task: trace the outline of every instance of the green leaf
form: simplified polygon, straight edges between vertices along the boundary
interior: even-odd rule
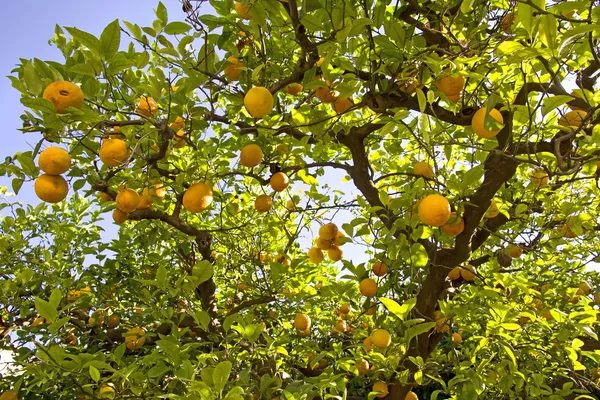
[[[103,31],[100,37],[100,46],[101,52],[105,59],[111,59],[118,51],[120,43],[121,38],[121,34],[120,27],[118,19],[116,19],[108,25]]]
[[[517,16],[516,21],[520,22],[523,27],[528,34],[530,38],[532,35],[534,24],[534,16],[533,18],[534,11],[533,7],[523,2],[518,2],[516,14]]]
[[[48,327],[48,331],[52,334],[54,334],[60,330],[65,324],[71,320],[71,316],[67,316],[51,323]]]
[[[167,287],[168,282],[167,273],[165,266],[161,264],[157,270],[156,272],[155,279],[159,287],[163,289]]]
[[[511,55],[524,49],[523,45],[517,42],[513,41],[506,41],[501,43],[500,43],[496,49],[499,54],[499,55],[504,56]]]
[[[56,308],[58,308],[62,299],[64,296],[63,292],[60,289],[56,288],[52,290],[52,291],[49,299],[51,304]]]
[[[159,363],[152,367],[148,372],[148,376],[152,378],[159,378],[161,377],[170,370],[169,366],[161,362],[159,362]]]
[[[412,298],[403,303],[401,306],[395,301],[391,299],[385,298],[379,298],[379,299],[389,311],[398,317],[401,321],[405,320],[409,313],[416,304],[416,298]]]
[[[53,104],[49,101],[45,99],[41,98],[30,98],[28,99],[22,99],[21,102],[24,106],[28,107],[34,110],[40,111],[44,113],[51,113],[53,114],[57,112]]]
[[[470,13],[472,10],[474,2],[474,0],[463,0],[461,4],[460,9],[461,13],[466,14]]]
[[[518,368],[518,366],[516,358],[513,352],[510,348],[510,347],[506,345],[502,345],[506,353],[513,363],[514,367],[517,368]]]
[[[563,37],[561,44],[558,50],[559,57],[563,57],[563,52],[566,50],[568,45],[580,37],[580,36],[589,32],[598,32],[600,29],[600,24],[585,24],[569,30]]]
[[[521,326],[519,324],[515,323],[504,323],[499,326],[509,331],[516,331],[521,330]]]
[[[417,89],[416,91],[418,100],[419,109],[422,114],[426,108],[427,102],[427,101],[426,97],[424,93],[421,89]]]
[[[87,63],[79,63],[81,64],[76,64],[69,68],[69,72],[73,73],[78,74],[94,77],[97,75],[95,70],[93,66],[91,64]]]
[[[188,32],[191,28],[192,27],[188,24],[183,22],[176,21],[178,22],[172,22],[166,25],[163,31],[167,34],[173,35],[178,34],[182,34]]]
[[[542,104],[542,115],[546,115],[550,112],[562,105],[574,99],[572,96],[564,95],[555,95],[557,96],[545,97]]]
[[[161,21],[163,25],[166,25],[168,21],[168,12],[166,6],[161,2],[159,2],[159,3],[156,10],[155,11],[157,18]]]
[[[428,256],[427,252],[422,244],[418,243],[414,243],[410,249],[410,262],[413,267],[426,267],[428,260]]]
[[[406,335],[407,342],[409,342],[416,336],[429,331],[436,326],[436,322],[426,322],[424,323],[418,324],[414,326],[413,326],[407,330],[405,335]]]
[[[553,15],[548,14],[540,16],[540,26],[539,24],[540,39],[550,50],[552,55],[555,57],[557,56],[557,49],[558,45],[557,40],[557,23],[556,19]]]
[[[72,36],[75,40],[87,48],[91,51],[98,56],[100,56],[100,42],[98,38],[91,34],[74,27],[64,27]]]
[[[39,315],[50,321],[56,321],[58,314],[57,309],[53,305],[46,301],[38,297],[36,297],[34,302],[36,310]]]
[[[212,378],[215,388],[221,393],[227,383],[232,367],[232,363],[229,361],[223,361],[216,365],[214,370],[212,374]]]
[[[202,260],[195,265],[192,270],[192,275],[198,279],[196,283],[200,284],[209,280],[213,276],[214,272],[214,267],[210,262],[206,260]]]
[[[42,92],[43,85],[39,75],[35,68],[33,63],[29,62],[24,65],[23,69],[24,79],[27,87],[30,92],[38,97]]]
[[[100,374],[99,370],[95,367],[91,365],[89,367],[89,372],[90,376],[95,382],[99,382],[100,378]]]
[[[421,385],[423,376],[423,371],[421,370],[419,370],[414,373],[414,379],[417,384]]]
[[[24,182],[24,179],[20,178],[14,178],[11,182],[11,186],[14,193],[17,194],[18,194]]]

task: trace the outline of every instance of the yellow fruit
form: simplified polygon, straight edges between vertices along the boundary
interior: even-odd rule
[[[342,333],[347,331],[348,329],[348,327],[346,321],[342,320],[338,320],[340,321],[337,321],[334,329],[338,332]]]
[[[285,207],[288,211],[295,211],[297,209],[296,204],[294,201],[294,200],[291,199],[287,201]]]
[[[311,324],[311,320],[309,316],[305,314],[297,314],[294,319],[294,327],[299,330],[304,331],[310,328]]]
[[[249,13],[250,6],[250,2],[248,1],[247,5],[245,6],[244,7],[240,1],[236,1],[235,6],[235,10],[236,12],[241,18],[246,19],[251,19],[251,15]]]
[[[460,267],[455,267],[449,272],[448,277],[451,280],[457,280],[461,276],[460,271]]]
[[[323,103],[330,103],[334,100],[333,96],[329,87],[318,87],[315,91],[315,96]]]
[[[339,314],[348,314],[350,311],[351,310],[349,305],[347,304],[345,304],[341,306],[338,311]]]
[[[400,90],[407,94],[411,95],[415,93],[417,89],[423,87],[416,75],[419,73],[415,70],[410,70],[397,75],[398,82],[397,83],[400,88]]]
[[[256,118],[261,118],[269,114],[272,110],[274,103],[273,96],[267,88],[258,86],[260,87],[254,87],[248,91],[244,98],[244,104],[246,109],[250,115]]]
[[[460,333],[455,332],[455,333],[452,334],[451,340],[453,344],[454,345],[456,346],[461,344],[462,342],[462,337]]]
[[[244,62],[235,57],[229,57],[227,60],[228,64],[224,71],[224,73],[230,81],[235,81],[239,80],[241,74],[246,66]]]
[[[59,175],[68,171],[71,165],[71,158],[66,150],[53,146],[46,149],[40,154],[38,163],[41,170],[49,175]]]
[[[293,84],[289,84],[286,88],[287,93],[291,95],[297,95],[302,92],[303,88],[303,87],[301,84],[297,83],[291,83]]]
[[[240,155],[240,163],[245,166],[250,168],[254,167],[258,165],[262,162],[263,154],[262,150],[258,145],[254,144],[248,144],[242,148]]]
[[[273,202],[271,197],[267,195],[259,195],[255,200],[255,209],[260,213],[268,212],[272,207]]]
[[[558,124],[562,126],[569,127],[579,127],[585,118],[587,114],[585,111],[579,110],[569,111],[559,119]]]
[[[69,107],[74,107],[78,109],[82,109],[84,104],[84,95],[81,89],[76,85],[70,82],[64,81],[58,81],[50,84],[46,87],[43,93],[43,98],[53,103],[57,113],[62,113]]]
[[[158,109],[158,105],[155,100],[151,97],[144,96],[140,98],[136,106],[136,112],[147,117],[152,117],[157,110]]]
[[[139,195],[135,190],[127,188],[123,190],[117,195],[115,200],[118,209],[126,213],[130,213],[136,210],[141,201],[141,197]]]
[[[281,192],[283,191],[288,187],[289,183],[289,177],[283,172],[278,172],[274,174],[273,174],[271,178],[270,179],[270,184],[273,190],[277,192]]]
[[[463,267],[460,268],[460,274],[463,279],[467,281],[471,281],[475,279],[476,275],[476,270],[474,266],[468,264]]]
[[[419,202],[418,209],[418,213],[419,217],[424,224],[438,227],[444,225],[449,220],[451,215],[450,204],[446,198],[438,194],[432,194],[427,196]]]
[[[115,223],[120,225],[127,221],[129,213],[121,211],[121,210],[117,208],[113,211],[112,216]]]
[[[343,245],[344,244],[345,244],[344,238],[345,240],[345,236],[343,232],[338,230],[338,231],[335,238],[333,242],[333,245],[338,246],[338,247]]]
[[[196,183],[189,187],[184,194],[183,199],[183,205],[185,209],[191,212],[195,213],[200,212],[208,208],[211,204],[213,200],[213,195],[212,186],[208,183]]]
[[[500,129],[491,131],[486,129],[484,123],[487,110],[485,106],[474,113],[472,120],[472,127],[476,134],[481,138],[491,138],[497,135],[500,131]],[[489,112],[490,116],[501,124],[503,123],[503,118],[501,113],[497,109],[493,109]]]
[[[366,296],[367,297],[374,297],[377,293],[378,287],[377,283],[374,279],[368,278],[366,278],[361,281],[359,285],[359,289],[362,295]]]
[[[530,176],[530,181],[535,187],[540,188],[545,187],[547,186],[549,181],[549,177],[547,173],[543,170],[535,170]]]
[[[490,206],[484,215],[486,218],[490,219],[494,218],[500,214],[500,211],[494,198],[493,200],[492,198]]]
[[[169,125],[170,127],[171,128],[175,130],[179,130],[183,129],[185,125],[185,121],[181,116],[177,116],[174,122],[173,122]]]
[[[0,400],[20,400],[20,398],[16,392],[12,390],[9,390],[0,395]]]
[[[115,394],[115,391],[113,387],[109,385],[104,385],[100,387],[99,392],[101,398],[114,398]]]
[[[320,249],[316,247],[313,247],[309,249],[307,254],[310,262],[317,264],[321,263],[324,259],[324,255],[321,249]]]
[[[465,80],[463,76],[459,75],[455,76],[447,75],[442,78],[435,83],[435,86],[450,99],[454,101],[458,100],[459,97],[465,85]]]
[[[337,114],[342,114],[346,112],[353,104],[352,100],[348,98],[338,98],[334,100],[333,106]]]
[[[372,269],[373,272],[376,276],[381,277],[385,276],[388,272],[388,268],[386,264],[382,262],[377,262],[373,264]]]
[[[320,227],[319,232],[319,236],[324,239],[329,240],[334,240],[339,230],[338,229],[337,225],[333,223],[329,223]]]
[[[333,245],[331,240],[324,239],[320,237],[318,239],[317,237],[316,244],[315,242],[316,247],[322,250],[327,250],[331,248],[332,246]]]
[[[130,156],[130,152],[125,141],[118,139],[108,139],[103,141],[99,154],[100,159],[104,165],[106,165],[109,167],[115,167],[120,165],[126,162]]]
[[[435,311],[433,315],[433,318],[436,324],[436,328],[435,326],[436,331],[441,332],[446,332],[448,331],[450,327],[448,319],[445,317],[443,317],[440,311]]]
[[[512,258],[516,258],[520,257],[523,253],[523,249],[518,246],[511,244],[505,248],[505,253],[509,255]]]
[[[237,289],[240,291],[244,291],[250,288],[250,285],[249,285],[245,283],[238,283],[237,285]]]
[[[433,178],[434,174],[433,168],[432,167],[429,163],[425,162],[418,162],[414,164],[413,168],[414,174],[422,176],[429,179]]]
[[[137,208],[138,209],[146,209],[151,208],[153,201],[150,188],[146,187],[145,187],[140,195],[141,200]]]
[[[363,374],[367,372],[369,369],[369,364],[367,360],[363,359],[360,359],[362,360],[356,362],[355,365],[356,369],[358,370],[359,374]]]
[[[127,348],[131,350],[138,349],[144,345],[145,341],[145,330],[141,328],[131,328],[126,334],[125,340]]]
[[[457,215],[456,212],[451,212],[450,220],[443,225],[441,227],[442,232],[450,236],[456,236],[460,234],[464,229],[464,221],[462,217]]]
[[[37,196],[43,201],[50,203],[57,203],[66,198],[68,191],[68,185],[66,180],[61,176],[43,174],[36,179],[34,185],[34,190]]]
[[[320,57],[319,60],[316,61],[315,64],[316,67],[320,67],[325,60],[325,58],[324,57]]]
[[[578,290],[578,294],[586,295],[590,294],[592,289],[588,282],[583,281],[579,286]]]
[[[387,396],[388,394],[388,385],[382,381],[378,381],[373,384],[373,388],[372,391],[374,392],[378,392],[377,397],[379,398],[383,398]]]
[[[406,396],[404,400],[419,400],[417,394],[411,391],[409,391]]]
[[[343,257],[343,252],[340,248],[336,246],[333,246],[327,250],[329,259],[335,262],[340,261]]]
[[[371,338],[371,340],[374,346],[380,348],[385,348],[391,345],[391,337],[388,331],[384,329],[377,329],[372,333]]]
[[[119,324],[120,323],[120,319],[118,315],[112,314],[106,318],[106,324],[108,328],[112,329],[116,328]]]
[[[106,194],[108,193],[100,192],[99,194],[99,198],[101,202],[108,202],[113,200],[110,195]]]

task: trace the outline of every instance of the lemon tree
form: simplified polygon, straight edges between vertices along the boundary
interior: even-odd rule
[[[1,373],[0,393],[9,398],[320,399],[324,398],[455,399],[595,399],[599,394],[598,290],[598,161],[600,157],[600,8],[594,1],[461,1],[439,2],[352,0],[185,1],[172,9],[158,2],[155,20],[141,26],[116,19],[97,37],[81,27],[57,27],[51,42],[65,57],[61,61],[21,60],[9,78],[21,94],[23,133],[35,147],[9,156],[0,166],[0,174],[12,179],[12,188],[2,188],[0,238],[0,348],[14,359]],[[11,197],[25,186],[34,187],[41,204],[24,206]],[[114,221],[114,236],[107,235],[101,224]]]

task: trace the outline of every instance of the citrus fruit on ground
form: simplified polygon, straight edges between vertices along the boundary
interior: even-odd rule
[[[185,209],[191,212],[200,212],[208,208],[211,204],[213,200],[213,195],[212,186],[207,183],[196,183],[189,187],[184,194],[183,199],[183,205]]]
[[[322,225],[319,230],[319,236],[324,239],[329,240],[334,240],[339,230],[338,229],[337,225],[334,223],[327,223],[329,224]]]
[[[117,208],[113,211],[112,215],[114,222],[119,225],[122,224],[127,221],[128,217],[128,213],[126,212],[121,211],[121,210]]]
[[[259,195],[255,200],[255,209],[259,212],[261,213],[268,212],[272,207],[273,202],[271,197],[267,195]]]
[[[289,185],[289,177],[283,172],[278,172],[274,174],[273,174],[271,178],[270,179],[270,184],[272,188],[275,192],[281,192],[285,190]]]
[[[378,286],[376,281],[375,280],[370,278],[366,278],[361,281],[359,285],[359,289],[361,293],[362,294],[367,297],[374,297],[377,293]]]
[[[144,96],[140,98],[136,106],[136,112],[147,117],[151,117],[155,113],[158,108],[158,105],[155,100],[151,97]]]
[[[469,264],[468,264],[463,267],[460,268],[460,274],[463,279],[467,281],[471,281],[475,279],[476,275],[476,271],[475,267]]]
[[[272,95],[267,88],[259,86],[258,87],[254,87],[248,91],[244,98],[244,104],[246,109],[250,115],[256,118],[261,118],[267,115],[272,111],[274,100]]]
[[[291,83],[293,84],[289,84],[286,88],[287,93],[293,95],[297,95],[302,92],[303,88],[303,87],[301,84],[297,83]]]
[[[38,198],[46,202],[53,203],[57,203],[66,198],[68,191],[68,185],[66,180],[61,175],[53,175],[43,174],[36,179],[34,185],[34,190]]]
[[[352,100],[348,98],[339,98],[334,101],[333,105],[335,110],[337,114],[342,114],[346,112],[353,104]]]
[[[454,345],[456,346],[461,344],[462,342],[462,335],[459,333],[456,332],[452,334],[451,340],[453,344]]]
[[[457,215],[456,212],[451,212],[451,215],[448,221],[443,225],[441,227],[442,232],[450,236],[456,236],[460,234],[464,229],[464,221],[462,217]]]
[[[229,81],[235,81],[239,80],[241,74],[246,66],[244,62],[235,57],[229,57],[227,60],[228,64],[226,68],[224,69],[224,73]]]
[[[558,124],[562,126],[569,127],[579,127],[585,118],[587,114],[584,110],[576,110],[574,111],[569,111],[559,119]]]
[[[131,328],[126,334],[125,340],[127,348],[131,350],[138,349],[144,345],[145,341],[145,330],[141,328]]]
[[[115,201],[116,201],[117,208],[126,213],[130,213],[136,210],[141,201],[141,197],[139,195],[134,189],[126,188],[120,192],[116,197]]]
[[[388,268],[386,264],[382,262],[377,262],[373,264],[372,269],[373,272],[376,276],[381,277],[385,276],[388,272]]]
[[[490,219],[494,218],[500,214],[500,211],[495,199],[492,199],[490,205],[490,206],[484,215],[486,218]]]
[[[294,327],[299,330],[304,331],[310,328],[311,324],[311,320],[309,316],[305,314],[297,314],[294,319]]]
[[[62,148],[53,146],[47,148],[40,154],[38,162],[40,169],[48,175],[59,175],[68,171],[71,165],[71,158],[68,152]]]
[[[343,252],[340,248],[336,246],[333,246],[327,250],[328,256],[331,261],[340,261],[343,257]]]
[[[309,249],[307,254],[310,262],[317,264],[321,263],[324,259],[324,255],[321,249],[320,249],[316,247],[313,247]]]
[[[454,76],[446,75],[437,81],[435,84],[436,87],[451,100],[458,99],[465,85],[465,80],[463,76],[459,75]]]
[[[384,348],[388,347],[391,343],[391,337],[388,331],[384,329],[377,329],[372,333],[371,338],[371,340],[374,346],[375,346],[379,348]]]
[[[103,141],[99,154],[100,159],[104,165],[106,165],[109,167],[115,167],[121,165],[129,159],[130,152],[127,146],[126,142],[120,139],[108,139]]]
[[[380,392],[377,395],[378,398],[383,398],[387,396],[388,394],[388,385],[382,381],[378,381],[373,384],[373,388],[372,391],[375,392]]]
[[[424,224],[438,227],[444,225],[450,218],[451,214],[450,205],[447,199],[441,195],[437,194],[432,194],[427,196],[419,202],[418,209],[418,213],[419,217]]]
[[[548,186],[549,177],[547,173],[543,170],[535,170],[530,176],[530,181],[534,186],[539,188]]]
[[[249,13],[250,5],[249,1],[245,7],[240,1],[236,1],[235,6],[235,10],[236,12],[241,18],[246,19],[252,19]]]
[[[74,107],[82,110],[84,102],[84,95],[81,89],[76,85],[70,82],[64,81],[58,81],[50,84],[46,87],[43,93],[43,98],[53,103],[57,112],[62,113],[69,107]]]
[[[476,111],[472,119],[472,127],[476,134],[481,138],[491,138],[497,135],[500,131],[500,129],[494,130],[486,130],[484,123],[485,119],[487,110],[485,106]],[[496,109],[492,109],[489,114],[495,120],[502,124],[503,120],[502,114]]]
[[[434,174],[433,168],[432,167],[429,163],[422,161],[414,164],[413,168],[414,174],[419,175],[429,179],[433,178]]]
[[[240,163],[245,166],[251,168],[256,166],[260,164],[263,157],[263,153],[261,149],[258,145],[254,144],[248,144],[242,148],[240,155]]]

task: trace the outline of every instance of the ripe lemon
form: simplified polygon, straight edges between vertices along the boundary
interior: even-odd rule
[[[464,221],[462,217],[457,215],[456,212],[451,212],[451,215],[448,221],[443,225],[441,227],[442,232],[450,236],[456,236],[460,234],[464,229]]]
[[[211,204],[213,200],[213,195],[212,186],[208,183],[196,183],[189,187],[184,194],[183,199],[183,205],[185,209],[191,212],[195,213],[200,212],[208,208]]]
[[[416,175],[419,175],[429,179],[433,178],[434,174],[433,168],[432,167],[429,163],[422,161],[420,162],[416,162],[413,167],[413,170]]]
[[[277,192],[281,192],[285,190],[289,185],[289,177],[283,172],[276,172],[270,179],[270,184],[273,190]]]
[[[59,175],[53,175],[43,174],[36,179],[34,185],[34,190],[37,196],[43,201],[51,203],[57,203],[66,198],[68,191],[68,185],[65,179]]]
[[[346,112],[353,104],[352,100],[349,98],[339,98],[334,101],[333,105],[335,110],[337,114],[342,114]]]
[[[263,157],[263,153],[261,149],[258,145],[254,144],[248,144],[242,148],[240,155],[240,163],[245,166],[250,168],[254,167],[258,165],[262,162]]]
[[[244,98],[244,104],[246,109],[250,115],[256,118],[261,118],[269,114],[272,110],[274,104],[274,100],[272,95],[267,88],[258,86],[260,87],[254,87],[248,91]]]
[[[301,84],[297,83],[291,83],[293,84],[289,84],[286,88],[287,93],[291,95],[297,95],[302,92],[303,88],[303,87]]]
[[[145,341],[145,330],[141,328],[131,328],[126,334],[125,340],[127,348],[131,350],[138,349],[144,345]]]
[[[251,19],[251,15],[249,13],[250,5],[249,1],[246,6],[243,6],[241,2],[240,1],[236,1],[235,6],[235,10],[236,12],[241,18],[246,19]]]
[[[50,84],[46,87],[43,93],[43,98],[53,103],[57,113],[62,113],[69,107],[74,107],[82,110],[84,102],[84,95],[81,89],[76,85],[70,82],[64,81],[58,81]]]
[[[332,261],[340,261],[343,257],[343,252],[340,248],[336,246],[333,246],[327,250],[329,259]]]
[[[362,295],[366,296],[367,297],[374,297],[377,293],[378,287],[377,283],[374,279],[368,278],[366,278],[361,281],[359,285],[359,289]]]
[[[320,249],[316,247],[313,247],[309,249],[307,254],[310,262],[317,264],[321,263],[324,259],[324,255],[321,249]]]
[[[156,112],[158,108],[158,104],[156,102],[152,97],[145,96],[140,98],[136,106],[136,112],[147,117],[152,117],[155,112]]]
[[[239,80],[241,74],[244,70],[246,68],[246,64],[242,61],[237,58],[232,56],[227,59],[228,64],[226,68],[224,69],[224,73],[229,81],[235,81]]]
[[[109,167],[115,167],[120,165],[126,162],[130,156],[130,152],[127,146],[126,142],[120,139],[108,139],[103,141],[99,154],[100,159],[104,165],[106,165]]]
[[[418,209],[418,213],[419,217],[424,224],[438,227],[444,225],[450,218],[451,214],[450,205],[447,199],[441,195],[437,194],[432,194],[427,196],[419,202]]]
[[[585,111],[579,110],[569,111],[559,119],[558,124],[562,126],[569,127],[579,127],[585,118],[587,114]]]
[[[268,212],[272,207],[273,202],[271,197],[267,195],[259,195],[255,200],[255,209],[260,213]]]
[[[382,262],[377,262],[373,264],[372,269],[373,272],[376,276],[381,277],[385,276],[388,272],[388,268],[386,264]]]
[[[439,79],[435,84],[435,86],[452,101],[456,101],[460,98],[460,94],[464,88],[465,84],[465,80],[463,76],[459,75],[455,76],[447,75]]]
[[[483,107],[475,112],[473,116],[472,123],[472,127],[476,134],[481,138],[491,138],[497,135],[500,131],[500,129],[491,131],[486,129],[484,125],[484,122],[486,114],[486,107]],[[497,121],[502,124],[503,120],[502,114],[496,109],[492,109],[489,113],[491,117]]]
[[[331,245],[333,245],[331,240],[324,239],[320,237],[318,239],[317,237],[316,244],[315,242],[316,247],[322,250],[327,250],[333,246]]]
[[[324,239],[329,240],[334,240],[339,230],[338,229],[337,225],[333,223],[329,223],[320,227],[319,232],[319,236]]]
[[[59,175],[67,172],[71,165],[71,158],[66,150],[58,147],[53,146],[46,149],[40,154],[38,163],[40,169],[49,175]]]
[[[116,197],[115,201],[116,201],[117,208],[126,213],[130,213],[136,210],[141,201],[141,197],[139,195],[134,189],[126,188],[119,193]]]
[[[294,327],[299,330],[304,331],[310,328],[311,324],[311,320],[309,316],[305,314],[297,314],[294,319]]]
[[[388,385],[382,381],[378,381],[373,384],[373,388],[372,391],[374,392],[378,392],[377,397],[379,398],[383,398],[387,396],[389,392],[388,391]]]
[[[122,224],[127,221],[128,217],[128,213],[124,212],[117,208],[113,211],[112,215],[114,222],[119,225]]]
[[[476,270],[474,266],[468,264],[463,267],[460,268],[460,274],[463,279],[467,281],[471,281],[475,279],[476,275]]]

